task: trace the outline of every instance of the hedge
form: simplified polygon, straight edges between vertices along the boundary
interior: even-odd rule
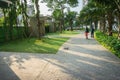
[[[7,41],[8,40],[10,40],[10,34],[9,29],[3,28],[5,27],[0,27],[0,43],[3,42]],[[25,28],[24,27],[20,27],[16,28],[18,27],[13,27],[13,30],[12,31],[14,39],[20,38],[24,37],[24,32]],[[6,34],[8,37],[8,39],[6,40]]]
[[[112,36],[108,36],[108,35],[103,33],[99,31],[96,31],[95,34],[95,39],[98,41],[104,46],[117,56],[120,58],[120,39],[119,41],[116,37]]]

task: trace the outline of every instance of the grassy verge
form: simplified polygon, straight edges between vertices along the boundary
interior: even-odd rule
[[[66,35],[68,35],[70,36],[74,34],[77,34],[78,32],[77,33],[73,31],[74,32],[67,32],[69,31],[65,32],[61,34],[59,33],[60,34],[56,33],[58,34],[54,33],[50,34],[46,35],[50,37],[45,37],[41,40],[39,40],[35,38],[28,39],[18,40],[7,42],[1,45],[0,46],[0,51],[4,51],[17,52],[22,52],[37,53],[56,53],[62,44],[68,40],[69,39],[68,36],[66,38]],[[58,36],[58,37],[56,37],[57,35]],[[55,35],[56,35],[56,36],[53,36]],[[59,37],[59,36],[61,36],[61,37]],[[63,38],[62,36],[64,36]]]
[[[49,33],[45,36],[48,37],[70,37],[74,35],[79,33],[79,31],[63,31],[62,33],[58,32],[54,33]]]
[[[119,41],[116,37],[112,36],[109,36],[99,31],[97,31],[96,30],[95,35],[96,40],[97,40],[104,46],[117,56],[120,58],[120,39]]]

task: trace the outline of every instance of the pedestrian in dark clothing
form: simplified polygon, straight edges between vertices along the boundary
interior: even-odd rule
[[[88,39],[88,35],[89,31],[88,27],[85,28],[85,33],[86,39]]]
[[[91,31],[91,37],[94,38],[94,28],[92,26]]]

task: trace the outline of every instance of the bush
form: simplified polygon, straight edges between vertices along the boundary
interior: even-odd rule
[[[95,35],[96,40],[97,40],[103,45],[111,51],[116,55],[119,57],[120,57],[120,40],[119,40],[115,37],[113,36],[109,36],[99,31],[97,31],[96,30]]]
[[[49,33],[50,24],[49,26],[49,24],[45,24],[45,32],[48,33]]]
[[[2,43],[6,41],[9,41],[10,39],[10,35],[9,32],[10,34],[9,29],[11,28],[4,28],[2,25],[0,28],[0,43]],[[20,39],[24,37],[24,35],[25,27],[20,27],[16,28],[18,27],[13,27],[12,34],[12,35],[14,39],[18,39],[19,38]],[[6,35],[7,35],[8,36],[6,36]],[[7,40],[6,38],[7,37]]]

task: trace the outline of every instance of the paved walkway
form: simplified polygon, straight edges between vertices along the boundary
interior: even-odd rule
[[[119,59],[108,51],[103,47],[96,41],[93,39],[86,40],[83,33],[80,33],[80,34],[73,37],[64,44],[60,49],[57,54],[38,54],[20,53],[4,52],[0,52],[0,80],[120,80],[120,59]]]

